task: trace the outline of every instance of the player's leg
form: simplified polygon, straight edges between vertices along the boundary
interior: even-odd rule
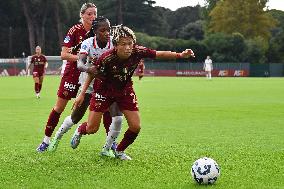
[[[36,96],[36,98],[39,98],[39,77],[35,75],[33,76],[34,84],[34,89]]]
[[[101,155],[107,155],[110,149],[115,150],[117,146],[116,147],[116,142],[115,142],[121,131],[123,118],[123,115],[118,106],[116,102],[114,102],[110,107],[110,112],[112,117],[112,121],[108,134],[106,138],[106,142],[102,150]]]
[[[78,107],[72,111],[71,115],[67,116],[64,120],[60,127],[56,133],[50,144],[48,148],[49,151],[54,151],[56,150],[60,140],[65,133],[74,125],[78,123],[83,117],[89,105],[91,97],[91,94],[87,93],[86,92],[84,100],[81,106],[79,107]]]
[[[140,115],[138,111],[134,111],[124,110],[122,111],[127,121],[129,127],[127,131],[126,131],[122,140],[117,147],[116,152],[116,156],[121,159],[124,160],[131,160],[131,158],[127,155],[126,155],[124,151],[128,148],[127,147],[133,143],[137,137],[140,131]]]
[[[82,136],[88,134],[93,134],[97,132],[99,128],[101,120],[103,114],[102,112],[98,112],[90,111],[89,113],[88,122],[85,122],[79,125],[75,131],[71,140],[71,146],[73,149],[77,148],[80,142]]]
[[[44,76],[43,75],[39,77],[39,94],[41,91],[43,82]]]
[[[105,112],[113,102],[112,100],[104,95],[97,93],[97,95],[93,95],[90,101],[90,109],[89,113],[88,122],[83,123],[77,127],[77,128],[71,140],[71,146],[74,150],[79,145],[82,135],[91,134],[93,134],[97,132],[99,128],[103,112]]]
[[[103,124],[105,129],[106,135],[108,134],[110,127],[110,126],[112,122],[112,117],[110,111],[109,110],[105,112],[104,111],[103,118]]]
[[[209,75],[209,79],[213,78],[211,76],[211,71],[209,71],[208,74]]]
[[[42,143],[41,143],[37,149],[38,152],[42,152],[46,150],[48,147],[50,142],[50,138],[53,132],[59,121],[60,116],[61,114],[64,110],[69,100],[58,97],[55,105],[51,112],[50,112],[48,120],[45,127],[45,136]]]
[[[124,160],[132,160],[129,156],[124,153],[125,149],[134,142],[140,131],[140,116],[139,112],[137,99],[134,91],[133,88],[128,88],[126,92],[126,94],[121,95],[120,98],[117,98],[116,101],[120,109],[123,113],[127,121],[129,127],[125,133],[123,138],[122,140],[117,147],[116,152],[117,159],[118,158]]]

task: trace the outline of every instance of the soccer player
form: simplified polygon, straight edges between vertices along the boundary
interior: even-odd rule
[[[93,74],[94,75],[89,74],[80,94],[76,99],[75,106],[80,106],[84,100],[85,92],[93,78],[95,77],[95,82],[99,80],[99,84],[96,88],[95,93],[91,98],[88,122],[82,123],[76,130],[72,138],[71,143],[72,148],[76,148],[79,144],[80,140],[83,135],[96,133],[98,130],[100,125],[100,121],[104,111],[106,111],[113,102],[117,103],[119,108],[123,113],[128,123],[128,130],[126,131],[122,140],[118,145],[115,153],[116,157],[122,160],[132,160],[125,152],[126,148],[134,142],[140,131],[140,115],[136,96],[133,87],[132,76],[140,60],[144,58],[172,59],[179,58],[188,58],[195,55],[191,49],[187,49],[181,53],[179,53],[168,51],[156,51],[136,44],[136,38],[134,33],[132,30],[125,26],[120,25],[113,28],[112,32],[114,47],[112,50],[108,51],[101,56],[95,64],[97,67],[97,73]]]
[[[75,98],[80,85],[79,83],[79,78],[80,72],[77,67],[77,63],[78,57],[77,52],[71,52],[71,48],[76,46],[81,43],[85,38],[86,40],[87,32],[91,30],[93,20],[97,17],[97,10],[96,6],[92,3],[86,3],[82,5],[80,12],[80,19],[81,17],[80,23],[75,25],[70,28],[64,40],[61,53],[61,57],[63,60],[67,60],[67,64],[57,93],[57,99],[55,105],[50,113],[48,120],[45,127],[45,135],[42,142],[36,150],[39,152],[44,152],[48,147],[50,142],[50,138],[54,130],[58,123],[61,114],[64,110],[68,102],[71,98]]]
[[[206,73],[206,77],[207,79],[211,79],[212,77],[211,78],[211,73],[213,69],[213,66],[212,61],[210,57],[211,56],[207,56],[207,58],[205,60],[203,68]]]
[[[33,63],[33,74],[34,84],[35,82],[34,88],[36,96],[36,98],[40,98],[40,93],[42,86],[45,71],[48,66],[47,60],[45,56],[43,55],[41,51],[41,47],[40,46],[36,46],[35,50],[36,54],[31,57],[31,61],[27,69],[27,70],[30,69],[30,68]]]
[[[138,66],[137,70],[138,68],[137,73],[140,81],[143,77],[144,75],[145,66],[144,63],[144,59],[141,59],[141,60],[138,65]]]
[[[92,73],[91,62],[96,61],[100,55],[113,47],[112,39],[109,34],[110,30],[110,23],[108,19],[102,16],[96,18],[93,22],[92,28],[90,32],[94,32],[93,36],[83,41],[81,47],[79,54],[79,58],[77,67],[81,72],[79,80],[79,84],[83,85],[87,77],[87,73]],[[67,116],[61,126],[56,133],[54,138],[52,139],[48,148],[48,151],[54,151],[56,150],[60,140],[65,133],[75,124],[76,124],[81,120],[85,113],[90,102],[92,91],[93,93],[93,83],[91,83],[85,93],[85,98],[83,102],[80,106],[74,108],[71,115]],[[122,113],[120,112],[116,112],[112,119],[114,126],[110,126],[112,130],[115,129],[120,132],[122,121]],[[112,152],[106,151],[105,154],[108,155],[108,153],[114,153]],[[112,147],[115,148],[115,145]],[[120,123],[117,125],[116,123]],[[115,128],[120,127],[117,129]]]

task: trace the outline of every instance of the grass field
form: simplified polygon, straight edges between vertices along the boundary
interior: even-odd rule
[[[35,149],[41,141],[44,134],[44,127],[51,109],[55,102],[57,89],[59,82],[59,76],[50,76],[45,78],[40,100],[36,99],[33,90],[33,82],[31,77],[0,77],[0,139],[1,143],[0,158],[0,188],[112,188],[116,189],[141,188],[166,188],[170,189],[181,188],[202,188],[206,187],[195,184],[189,174],[189,170],[193,162],[200,157],[207,156],[215,159],[221,168],[221,175],[216,184],[208,187],[218,189],[234,189],[251,188],[260,189],[264,188],[271,189],[284,188],[284,78],[215,78],[211,81],[201,78],[171,78],[147,77],[141,82],[134,78],[135,87],[140,107],[142,123],[142,129],[137,139],[126,152],[134,159],[130,161],[122,161],[115,159],[102,158],[98,155],[105,140],[105,134],[102,126],[97,135],[84,136],[78,149],[74,150],[70,147],[70,140],[75,128],[64,136],[56,153],[36,153]],[[70,114],[71,102],[60,118],[60,125],[65,116]],[[124,130],[128,127],[124,121]]]

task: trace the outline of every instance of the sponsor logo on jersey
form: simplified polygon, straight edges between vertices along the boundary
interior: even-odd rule
[[[69,43],[70,39],[69,35],[68,37],[67,35],[64,40],[64,43]]]

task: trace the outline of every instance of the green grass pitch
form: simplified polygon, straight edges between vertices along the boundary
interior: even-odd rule
[[[192,163],[197,159],[204,156],[212,157],[221,166],[221,175],[216,183],[208,187],[218,189],[266,188],[273,189],[284,188],[284,78],[214,78],[211,82],[204,78],[146,77],[140,82],[134,77],[134,83],[140,107],[142,126],[141,132],[135,142],[127,149],[127,153],[132,157],[133,161],[121,161],[117,159],[102,158],[98,155],[105,140],[105,133],[102,126],[97,134],[83,137],[80,146],[74,151],[70,146],[70,139],[74,131],[75,126],[61,140],[58,150],[54,153],[36,153],[35,149],[42,140],[44,133],[44,127],[50,111],[55,103],[57,90],[60,80],[59,76],[49,76],[45,78],[40,99],[36,99],[34,94],[32,77],[0,77],[0,139],[1,143],[0,158],[0,188],[112,188],[116,189],[141,188],[154,189],[161,188],[165,189],[186,188],[205,188],[194,183],[189,173]],[[72,101],[62,115],[59,124],[70,114]],[[123,131],[128,127],[124,120]],[[86,113],[84,120],[88,119]]]

